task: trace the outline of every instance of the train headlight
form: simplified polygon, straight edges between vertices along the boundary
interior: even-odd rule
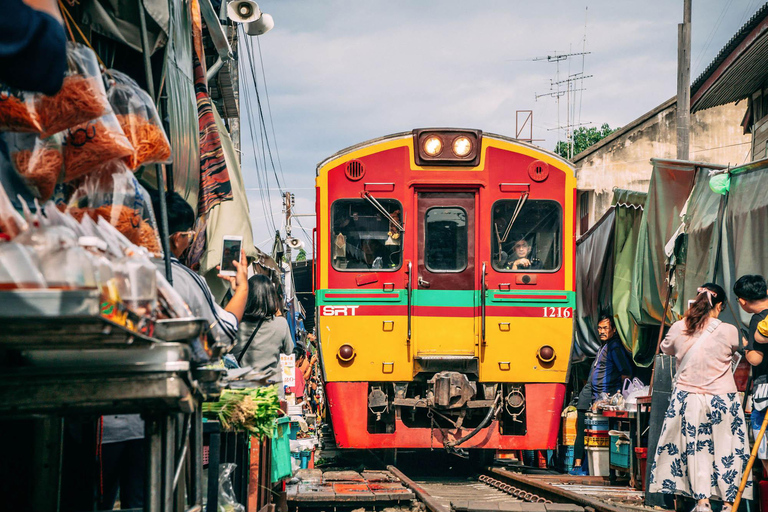
[[[556,356],[555,351],[552,346],[547,345],[543,345],[545,346],[540,347],[537,353],[537,357],[544,363],[549,363],[553,362]]]
[[[338,358],[344,362],[348,362],[352,360],[356,355],[353,347],[348,344],[344,344],[339,348],[338,353]]]
[[[442,152],[443,146],[443,142],[438,136],[432,135],[425,139],[423,145],[424,151],[428,156],[434,157],[438,155]]]
[[[459,157],[465,157],[471,152],[472,148],[472,144],[469,138],[465,136],[460,136],[455,138],[452,145],[452,149],[454,154]]]

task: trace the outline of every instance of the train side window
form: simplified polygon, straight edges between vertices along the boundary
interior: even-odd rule
[[[427,210],[425,217],[425,264],[427,269],[432,272],[448,272],[463,271],[467,265],[468,239],[467,213],[462,207],[434,207]]]
[[[501,200],[494,203],[492,211],[492,266],[497,271],[520,272],[550,272],[558,270],[561,264],[562,244],[562,210],[558,202],[550,200],[524,200],[521,205],[519,200]]]
[[[333,268],[340,271],[351,270],[394,271],[401,267],[402,259],[402,234],[369,202],[363,199],[341,199],[334,202],[331,209],[331,255]],[[398,201],[390,199],[378,199],[379,202],[392,218],[400,222],[402,207]]]

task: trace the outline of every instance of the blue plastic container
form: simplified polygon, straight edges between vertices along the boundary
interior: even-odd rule
[[[594,415],[588,414],[585,418],[585,425],[586,429],[596,431],[609,431],[609,419],[601,415]]]
[[[609,447],[610,449],[610,465],[613,466],[624,469],[630,469],[631,465],[631,461],[630,459],[632,451],[632,447],[631,442],[616,436],[611,435]]]
[[[565,472],[569,472],[573,469],[574,457],[574,446],[563,446],[564,450],[563,463],[563,468]]]
[[[290,439],[292,440],[296,440],[299,432],[300,432],[300,426],[298,420],[291,419],[290,424]]]
[[[300,465],[301,469],[307,469],[308,467],[311,456],[311,451],[306,451],[306,450],[300,452]]]
[[[271,442],[272,455],[271,474],[271,478],[272,482],[278,482],[283,478],[292,476],[291,463],[290,438],[290,417],[281,417],[276,420],[275,424],[274,433]]]

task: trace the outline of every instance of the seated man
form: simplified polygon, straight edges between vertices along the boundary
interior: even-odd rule
[[[582,476],[587,474],[582,468],[584,452],[584,442],[585,420],[586,413],[599,398],[602,393],[612,395],[621,390],[624,380],[633,377],[633,364],[631,356],[622,343],[615,326],[613,317],[607,314],[602,314],[597,327],[599,341],[603,343],[594,360],[587,381],[579,396],[577,404],[577,435],[574,446],[574,466],[570,474]]]
[[[528,241],[524,237],[520,237],[514,244],[512,248],[512,254],[507,263],[507,268],[521,271],[538,270],[542,269],[542,262],[538,259],[531,257],[532,249]]]

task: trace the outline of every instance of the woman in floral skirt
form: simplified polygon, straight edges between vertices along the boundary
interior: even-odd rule
[[[723,511],[730,511],[749,457],[744,416],[731,368],[732,355],[740,349],[740,338],[736,328],[717,319],[727,303],[725,292],[719,285],[708,283],[698,289],[699,294],[681,321],[674,323],[660,346],[663,353],[676,356],[677,374],[652,466],[649,491],[685,496],[698,500],[694,512],[711,512],[710,497],[724,501]],[[748,500],[752,494],[752,483],[750,478],[742,496]]]

